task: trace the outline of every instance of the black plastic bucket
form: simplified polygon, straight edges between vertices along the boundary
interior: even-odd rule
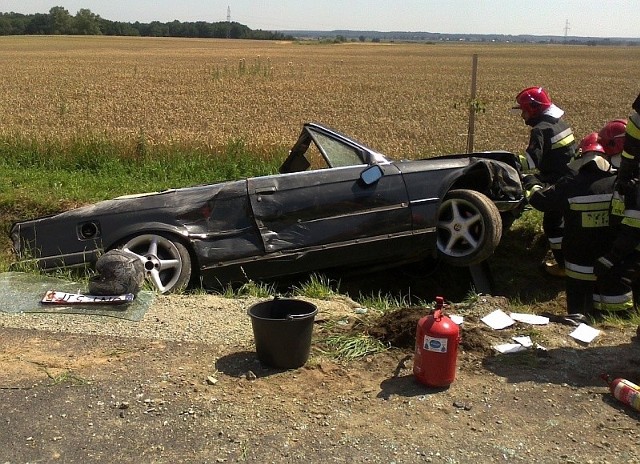
[[[247,310],[251,319],[258,359],[264,364],[272,367],[290,369],[297,368],[303,366],[309,357],[314,319],[318,308],[312,303],[294,299],[282,299],[276,298],[272,300],[256,303]]]

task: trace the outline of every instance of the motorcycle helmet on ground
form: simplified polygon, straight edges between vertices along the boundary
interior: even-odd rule
[[[129,293],[137,294],[143,284],[145,277],[145,272],[144,265],[138,256],[130,252],[118,249],[114,249],[107,252],[98,258],[96,265],[96,270],[98,274],[92,277],[89,281],[89,292],[93,295],[104,296],[121,295]]]

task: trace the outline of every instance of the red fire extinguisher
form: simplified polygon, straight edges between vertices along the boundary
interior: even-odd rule
[[[610,391],[615,398],[621,402],[631,407],[637,411],[640,411],[640,386],[637,385],[625,379],[617,378],[611,381],[609,376],[603,373],[600,377],[608,383]]]
[[[447,387],[454,381],[456,371],[457,351],[460,340],[459,327],[448,317],[442,314],[444,303],[443,297],[438,296],[433,314],[421,318],[417,325],[413,372],[418,381],[428,386],[435,387]]]

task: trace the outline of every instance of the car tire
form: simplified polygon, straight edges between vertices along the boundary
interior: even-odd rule
[[[180,241],[158,234],[142,234],[129,239],[122,245],[121,249],[137,255],[143,263],[147,280],[161,293],[176,293],[182,291],[188,286],[192,272],[191,258],[188,250]]]
[[[499,211],[493,202],[486,196],[474,190],[459,189],[449,191],[443,200],[438,213],[437,232],[437,246],[438,252],[443,261],[453,266],[468,266],[480,263],[492,255],[501,240],[502,232],[502,221]]]

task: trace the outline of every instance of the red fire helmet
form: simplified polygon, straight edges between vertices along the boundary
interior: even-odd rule
[[[608,156],[613,156],[623,151],[625,133],[626,129],[627,121],[626,119],[614,119],[605,124],[605,125],[599,132],[600,142],[604,148],[605,152]]]
[[[583,138],[580,142],[578,146],[579,153],[582,154],[589,152],[598,152],[604,154],[605,150],[599,141],[599,134],[596,132],[592,132]]]
[[[519,109],[527,113],[533,117],[538,116],[541,114],[552,105],[552,101],[546,91],[541,87],[530,87],[521,91],[516,97],[516,102],[519,104],[513,108],[515,109]]]

